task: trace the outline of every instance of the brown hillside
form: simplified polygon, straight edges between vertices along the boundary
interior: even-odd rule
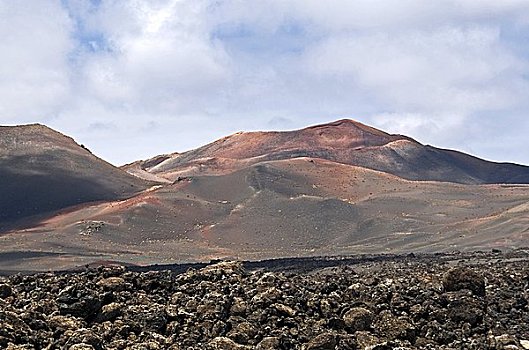
[[[359,166],[392,174],[408,180],[438,181],[473,184],[509,183],[529,183],[529,167],[512,164],[493,163],[454,151],[440,149],[430,146],[425,146],[410,138],[400,135],[392,135],[354,121],[346,119],[298,130],[283,132],[249,132],[237,133],[196,149],[184,153],[161,156],[136,164],[145,172],[144,177],[155,175],[173,181],[179,177],[186,176],[229,173],[263,161],[291,159],[301,157],[308,157],[324,159],[344,164]],[[130,169],[132,173],[142,176],[141,174]]]
[[[37,219],[42,216],[67,207],[88,202],[126,198],[148,187],[148,182],[133,176],[92,155],[88,150],[77,144],[74,140],[43,125],[35,124],[15,127],[0,127],[0,199],[0,231],[10,227],[16,222],[23,225],[30,224],[19,222],[28,218]]]

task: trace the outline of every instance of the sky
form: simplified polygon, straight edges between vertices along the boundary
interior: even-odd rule
[[[425,144],[461,150],[486,159],[529,164],[529,1],[525,0],[282,0],[156,0],[150,1],[62,0],[0,0],[0,125],[43,123],[70,136],[104,159],[118,165],[164,153],[189,150],[238,131],[269,130],[291,130],[344,118],[351,118],[389,132],[408,135]]]

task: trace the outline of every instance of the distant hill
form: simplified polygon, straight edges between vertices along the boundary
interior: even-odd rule
[[[126,198],[149,187],[149,182],[133,176],[96,157],[72,139],[43,125],[29,125],[9,127],[0,127],[0,230],[5,229],[15,222],[26,218],[48,214],[64,208],[88,202]]]
[[[529,183],[529,167],[514,164],[489,162],[463,153],[423,145],[408,137],[400,135],[392,135],[354,121],[347,119],[294,131],[282,132],[249,132],[237,133],[196,149],[184,153],[159,156],[150,160],[129,165],[125,169],[141,168],[148,174],[173,180],[180,176],[204,174],[221,174],[240,169],[263,161],[291,159],[301,157],[319,158],[345,164],[359,166],[395,175],[407,180],[438,181],[471,184],[515,183]]]

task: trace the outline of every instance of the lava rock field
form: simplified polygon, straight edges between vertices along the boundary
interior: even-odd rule
[[[252,268],[241,262],[221,262],[198,269],[191,268],[184,272],[170,270],[139,272],[120,267],[99,267],[77,272],[0,276],[0,349],[61,349],[78,350],[101,349],[220,349],[309,349],[529,349],[529,255],[525,251],[509,256],[498,252],[445,258],[433,256],[347,263],[337,259],[333,265],[310,269]]]

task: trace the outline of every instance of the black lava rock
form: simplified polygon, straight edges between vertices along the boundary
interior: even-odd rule
[[[120,267],[102,267],[75,273],[0,276],[0,349],[68,349],[72,350],[103,349],[189,349],[281,350],[412,349],[523,349],[529,347],[529,330],[528,255],[498,261],[498,252],[488,257],[477,253],[453,269],[439,256],[409,256],[402,260],[378,259],[359,260],[355,265],[327,264],[321,269],[315,260],[312,269],[282,269],[276,265],[271,269],[246,270],[241,262],[222,262],[199,269],[191,269],[186,272],[157,271],[132,272]]]

